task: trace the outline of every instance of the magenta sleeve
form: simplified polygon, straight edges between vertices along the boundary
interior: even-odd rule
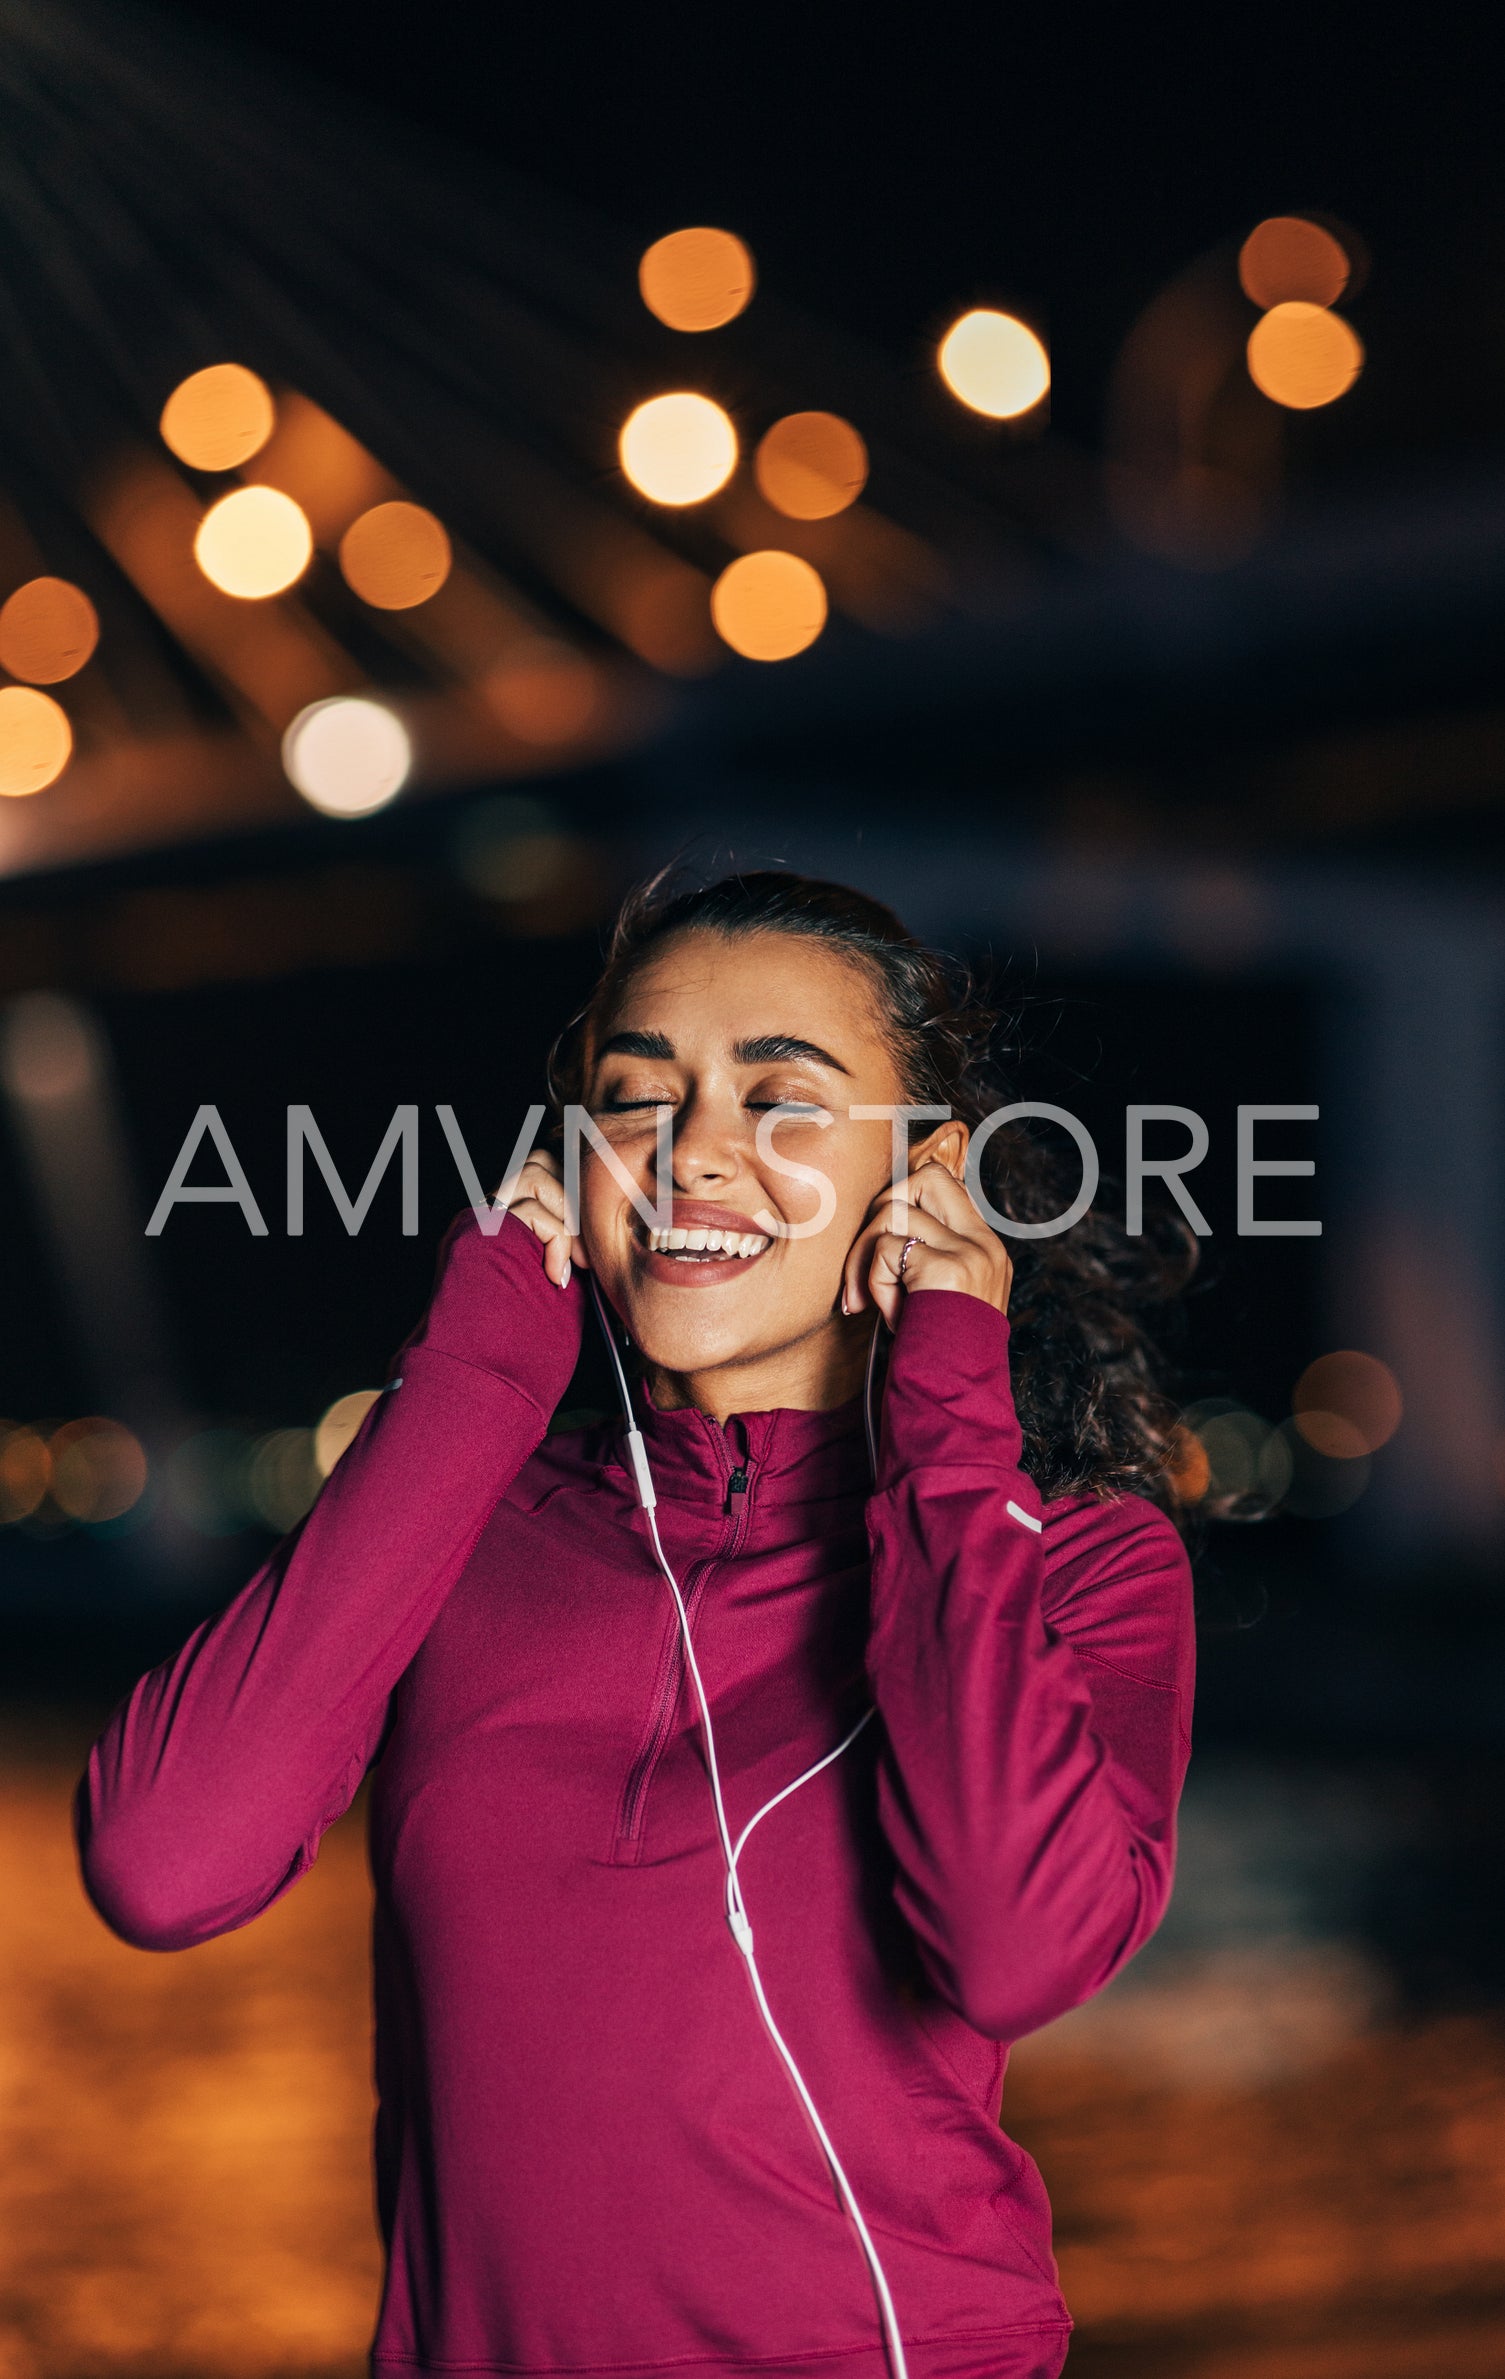
[[[1046,1507],[1020,1465],[1021,1435],[1008,1381],[1008,1322],[991,1305],[957,1292],[915,1292],[901,1311],[885,1397],[879,1477],[869,1508],[873,1604],[868,1669],[887,1740],[879,1774],[880,1816],[896,1861],[896,1895],[936,1990],[977,2030],[999,2040],[1017,2039],[1093,1995],[1126,1963],[1159,1923],[1171,1890],[1177,1803],[1188,1757],[1193,1648],[1190,1566],[1173,1523],[1142,1498],[1076,1498]]]
[[[393,1375],[306,1517],[222,1613],[196,1630],[180,1652],[141,1679],[96,1743],[75,1800],[84,1885],[101,1916],[128,1941],[146,1948],[181,1948],[243,1924],[282,1894],[313,1861],[322,1832],[349,1804],[380,1739],[391,1693],[462,1570],[498,1498],[540,1441],[578,1355],[584,1296],[578,1278],[563,1293],[545,1277],[542,1245],[510,1216],[489,1239],[467,1211],[446,1235],[432,1304],[393,1364]]]

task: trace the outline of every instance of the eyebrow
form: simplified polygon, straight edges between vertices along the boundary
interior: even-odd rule
[[[674,1056],[673,1046],[665,1034],[654,1032],[626,1030],[612,1035],[601,1045],[600,1056],[616,1054],[650,1059],[672,1060]]]
[[[777,1034],[741,1040],[734,1044],[732,1055],[737,1062],[748,1065],[806,1061],[846,1074],[850,1071],[841,1062],[817,1045],[798,1037]]]
[[[849,1076],[849,1069],[823,1048],[799,1037],[777,1034],[741,1039],[733,1045],[732,1056],[737,1063],[747,1065],[807,1061]],[[676,1055],[670,1039],[662,1032],[626,1030],[611,1035],[603,1044],[600,1054],[672,1061]]]

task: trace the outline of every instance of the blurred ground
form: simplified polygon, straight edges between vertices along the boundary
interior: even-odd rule
[[[348,1819],[328,1837],[314,1875],[253,1927],[177,1957],[137,1952],[113,1939],[81,1898],[68,1823],[76,1747],[53,1737],[8,1760],[0,1784],[0,2131],[0,2379],[262,2379],[360,2379],[380,2277],[368,2178],[367,1886],[360,1825]]]
[[[1402,1871],[1420,1805],[1406,1776],[1222,1757],[1198,1761],[1186,1809],[1182,1891],[1161,1938],[1112,1992],[1015,2052],[1007,2102],[1010,2127],[1040,2160],[1055,2199],[1064,2286],[1079,2322],[1070,2379],[1493,2379],[1505,2366],[1505,2022],[1488,2004],[1417,2011],[1363,1933],[1376,1879]],[[368,2178],[367,1884],[358,1818],[333,1830],[311,1878],[249,1930],[178,1957],[139,1954],[113,1941],[81,1900],[68,1827],[68,1798],[88,1727],[10,1729],[0,1809],[0,2379],[360,2379],[378,2280]]]

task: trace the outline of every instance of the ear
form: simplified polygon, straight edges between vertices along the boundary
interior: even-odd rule
[[[964,1181],[966,1158],[970,1140],[969,1127],[957,1118],[938,1126],[911,1149],[909,1160],[910,1169],[912,1173],[926,1162],[937,1162],[958,1181]]]

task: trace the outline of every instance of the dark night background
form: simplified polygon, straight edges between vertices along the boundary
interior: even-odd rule
[[[0,0],[0,321],[13,359],[0,400],[1,593],[41,561],[94,589],[106,635],[77,692],[77,781],[117,735],[241,736],[263,770],[89,807],[67,780],[0,814],[0,1004],[57,996],[94,1036],[152,1340],[142,1395],[76,1259],[90,1223],[52,1211],[17,1095],[0,1118],[0,1410],[22,1431],[117,1409],[146,1440],[152,1479],[135,1513],[94,1526],[42,1504],[0,1526],[0,1895],[22,1914],[0,1966],[0,2119],[22,2180],[0,2186],[0,2379],[350,2379],[374,2273],[363,2199],[363,1871],[348,1826],[271,1926],[167,1964],[120,1951],[75,1903],[63,1811],[92,1729],[139,1672],[237,1588],[274,1539],[229,1487],[184,1505],[179,1442],[248,1449],[378,1380],[425,1297],[438,1233],[464,1200],[433,1109],[454,1106],[484,1181],[499,1176],[555,1030],[586,994],[620,892],[666,858],[802,865],[863,884],[997,982],[1015,1091],[1071,1108],[1121,1175],[1125,1102],[1172,1101],[1208,1119],[1212,1153],[1193,1181],[1214,1233],[1165,1347],[1173,1392],[1283,1422],[1304,1367],[1337,1347],[1381,1358],[1407,1408],[1350,1509],[1200,1530],[1201,1688],[1179,1898],[1162,1938],[1105,2001],[1019,2050],[1009,2111],[1051,2182],[1082,2379],[1486,2379],[1505,2358],[1505,1956],[1497,1827],[1505,1778],[1505,1272],[1498,1246],[1505,948],[1505,165],[1481,18],[1340,11],[371,10],[284,0],[134,10]],[[601,747],[424,774],[388,810],[352,823],[300,806],[226,676],[146,612],[90,492],[186,371],[233,354],[341,418],[488,572],[628,690]],[[644,529],[707,578],[745,536],[728,504],[664,525],[620,480],[614,437],[630,402],[678,385],[709,388],[754,438],[779,410],[829,404],[870,436],[872,504],[922,595],[876,622],[854,597],[798,660],[660,672],[628,653],[570,540]],[[1338,403],[1279,416],[1243,377],[1238,245],[1262,217],[1295,211],[1335,226],[1357,268],[1339,306],[1365,342],[1364,373]],[[1234,552],[1193,552],[1126,527],[1125,363],[1175,318],[1216,402],[1164,364],[1156,398],[1195,463],[1248,457],[1255,526]],[[702,339],[659,330],[637,302],[636,258],[663,231],[703,222],[736,229],[759,267],[747,315]],[[303,1101],[354,1189],[400,1100],[421,1108],[421,1231],[402,1236],[395,1167],[351,1238],[311,1168],[306,1234],[283,1233],[285,1109]],[[973,304],[1017,310],[1051,347],[1049,421],[985,422],[942,388],[935,342]],[[272,1228],[254,1240],[234,1206],[181,1206],[152,1242],[140,1230],[201,1104],[218,1106]],[[1260,1185],[1262,1213],[1322,1216],[1321,1239],[1236,1236],[1234,1110],[1248,1101],[1319,1103],[1320,1124],[1264,1127],[1259,1152],[1317,1158],[1315,1180]],[[310,610],[379,686],[456,700],[453,673],[352,618],[326,556],[309,577]],[[101,201],[33,202],[94,168],[154,227],[138,250]],[[265,2063],[261,2016],[292,2007],[301,2065]]]

